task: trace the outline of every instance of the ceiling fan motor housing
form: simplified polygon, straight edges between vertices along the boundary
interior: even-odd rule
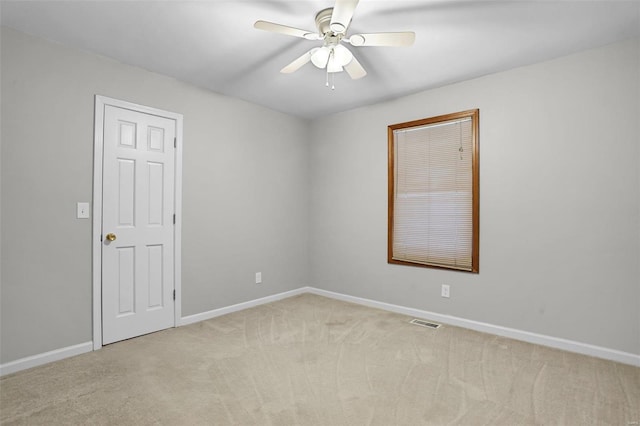
[[[330,27],[330,25],[333,13],[333,8],[326,8],[317,13],[315,20],[316,25],[321,36],[325,36],[329,34],[337,35],[339,33],[334,33]],[[346,30],[346,27],[342,32],[343,35]]]

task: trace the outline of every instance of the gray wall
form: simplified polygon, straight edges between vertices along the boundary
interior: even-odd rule
[[[75,219],[75,202],[92,200],[92,183],[94,94],[100,94],[184,114],[183,233],[183,316],[197,313],[308,285],[308,122],[251,104],[208,92],[164,76],[34,38],[3,27],[1,36],[2,90],[1,170],[2,240],[0,363],[84,342],[91,341],[91,221]],[[263,285],[254,284],[254,272],[263,272]]]
[[[311,166],[311,283],[320,288],[366,298],[640,354],[640,212],[639,43],[635,40],[485,77],[317,120],[312,125]],[[480,108],[480,275],[386,264],[387,223],[387,154],[386,125],[474,108]],[[440,298],[440,284],[451,285],[451,299]],[[326,128],[330,128],[332,137],[326,138]]]
[[[422,93],[308,123],[246,102],[217,95],[163,76],[3,29],[1,41],[1,269],[0,363],[91,340],[90,221],[75,219],[75,202],[91,199],[93,147],[93,95],[101,94],[184,114],[183,237],[183,312],[185,316],[308,285],[334,291],[640,354],[640,145],[639,41],[627,42]],[[477,107],[481,115],[481,250],[479,275],[388,265],[386,261],[386,125],[394,123]],[[451,284],[452,299],[439,298],[442,283]],[[263,285],[253,284],[256,271],[263,271]],[[342,138],[326,138],[326,127]]]

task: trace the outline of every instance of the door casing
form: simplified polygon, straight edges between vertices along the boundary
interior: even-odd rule
[[[108,105],[176,120],[175,176],[174,195],[176,221],[174,229],[174,285],[175,293],[174,322],[176,327],[180,325],[181,315],[181,239],[182,195],[182,153],[183,115],[99,95],[95,95],[94,133],[94,152],[92,212],[93,216],[92,227],[92,292],[93,350],[102,348],[102,258],[101,254],[102,246],[101,238],[102,230],[103,153],[104,139],[104,109]]]

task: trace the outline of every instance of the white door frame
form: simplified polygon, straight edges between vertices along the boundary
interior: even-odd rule
[[[175,291],[174,316],[174,327],[179,326],[181,317],[181,239],[182,152],[183,120],[182,114],[175,113],[98,95],[95,96],[94,137],[93,192],[92,251],[93,347],[94,350],[100,349],[102,345],[102,246],[101,238],[102,228],[103,155],[104,112],[107,105],[131,110],[175,120],[176,124],[175,177],[175,207],[176,221],[174,229],[174,287]]]

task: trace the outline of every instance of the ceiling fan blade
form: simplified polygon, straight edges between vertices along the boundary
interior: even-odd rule
[[[304,38],[310,40],[318,40],[321,38],[320,35],[315,32],[296,28],[288,26],[265,21],[260,20],[255,22],[254,28],[266,31],[278,33],[296,37]]]
[[[345,33],[351,21],[356,7],[358,3],[358,0],[337,0],[334,6],[330,24],[330,29],[335,33]]]
[[[357,60],[354,56],[351,61],[346,65],[345,64],[344,68],[351,78],[355,80],[363,77],[367,75],[367,72]]]
[[[354,46],[409,46],[413,44],[415,40],[415,32],[387,32],[385,33],[356,34],[349,37],[349,43]]]
[[[296,71],[310,61],[313,54],[318,48],[314,48],[293,61],[289,64],[280,70],[281,73],[292,73]]]

